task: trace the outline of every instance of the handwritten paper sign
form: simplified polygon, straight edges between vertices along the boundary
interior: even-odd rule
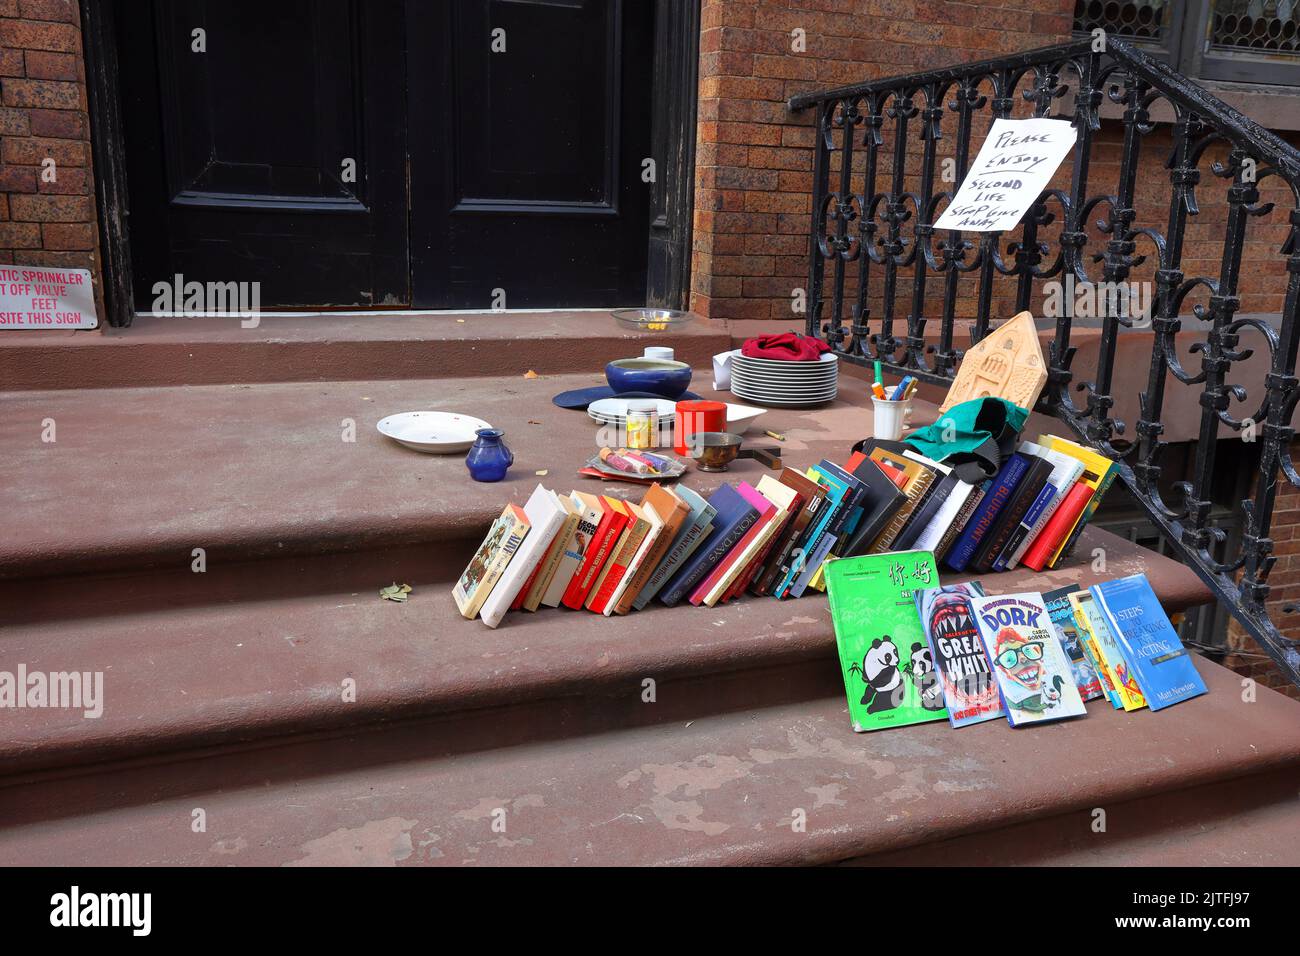
[[[1012,230],[1037,199],[1075,143],[1077,132],[1069,121],[1039,118],[1012,120],[998,118],[994,123],[957,195],[935,224],[935,228],[981,232]]]
[[[0,266],[0,329],[92,329],[98,326],[94,293],[89,269],[63,269],[33,266]]]

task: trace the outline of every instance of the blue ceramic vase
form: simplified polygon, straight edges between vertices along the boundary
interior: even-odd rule
[[[496,429],[486,428],[476,430],[476,441],[466,456],[466,465],[473,479],[482,482],[494,482],[503,480],[514,461],[514,457],[503,441],[503,431]]]

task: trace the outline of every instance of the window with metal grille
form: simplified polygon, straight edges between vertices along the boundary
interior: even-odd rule
[[[1073,31],[1081,37],[1098,29],[1128,39],[1192,78],[1300,87],[1300,0],[1104,0],[1075,0]]]
[[[1300,51],[1300,0],[1217,0],[1210,21],[1209,45],[1211,49],[1272,51],[1294,54]]]
[[[1073,29],[1076,34],[1091,34],[1097,29],[1136,42],[1149,52],[1177,66],[1186,3],[1169,0],[1076,0],[1074,14]]]

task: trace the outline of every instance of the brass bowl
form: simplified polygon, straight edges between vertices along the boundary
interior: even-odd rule
[[[704,432],[691,435],[687,440],[691,447],[691,453],[701,471],[712,472],[724,472],[739,453],[743,440],[741,436],[725,432]]]

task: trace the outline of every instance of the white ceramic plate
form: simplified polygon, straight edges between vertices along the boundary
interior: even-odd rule
[[[771,363],[763,365],[741,364],[733,364],[732,370],[753,374],[769,374],[784,377],[818,377],[838,374],[838,364],[811,364],[796,366],[789,363]]]
[[[809,369],[818,366],[836,366],[839,358],[833,353],[828,352],[822,354],[817,362],[798,362],[774,359],[754,358],[738,354],[733,357],[733,367],[737,365],[741,367],[752,365],[756,367],[774,367],[790,369]]]
[[[794,399],[771,399],[754,396],[741,396],[751,401],[761,402],[767,406],[779,408],[783,407],[798,408],[825,404],[833,401],[836,397],[835,393],[824,397],[805,397]]]
[[[794,380],[783,378],[749,374],[751,373],[733,373],[732,377],[733,381],[738,381],[759,384],[767,384],[778,387],[793,387],[797,388],[810,387],[816,387],[827,384],[835,384],[838,380],[836,376],[803,380]]]
[[[733,387],[737,385],[748,388],[774,392],[805,391],[818,391],[837,387],[837,380],[822,382],[803,383],[771,382],[756,379],[744,378],[737,379],[733,377]]]
[[[587,410],[590,417],[599,420],[606,418],[626,418],[628,411],[629,402],[649,402],[650,400],[607,398],[598,400],[590,404]],[[661,419],[666,417],[671,418],[675,412],[676,402],[668,399],[657,399],[658,412]]]
[[[488,423],[472,416],[438,411],[416,411],[391,415],[381,420],[377,425],[379,432],[405,446],[421,452],[443,454],[466,452],[474,443],[477,429],[493,427]]]
[[[825,390],[797,392],[775,392],[749,389],[742,386],[733,386],[733,394],[744,399],[766,405],[776,401],[785,402],[818,401],[835,397],[837,389],[833,388]]]

